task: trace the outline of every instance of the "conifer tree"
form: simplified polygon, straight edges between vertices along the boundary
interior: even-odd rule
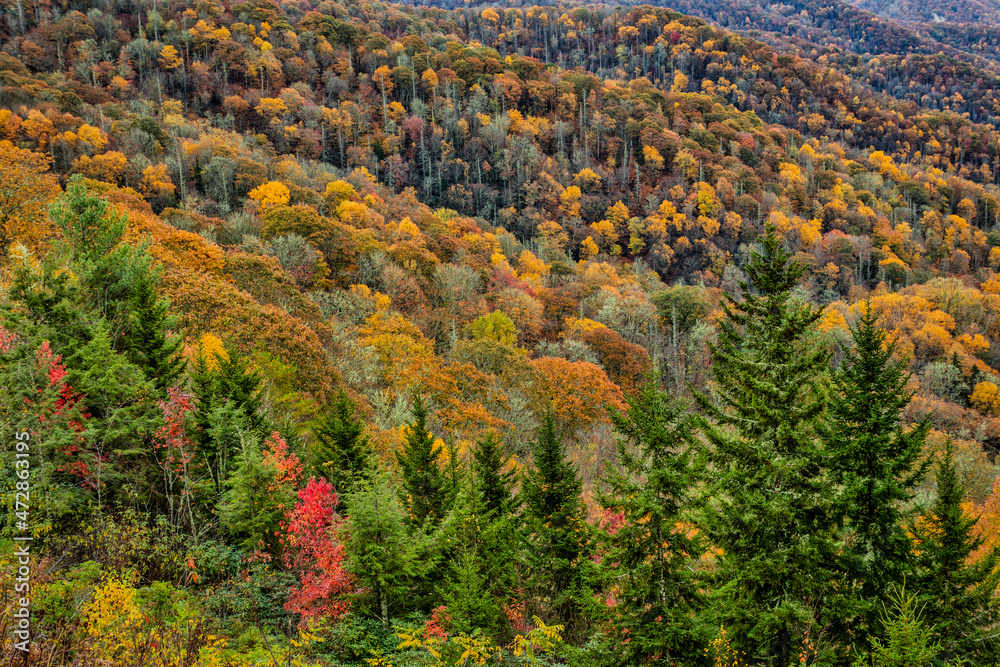
[[[368,437],[364,434],[364,423],[356,416],[357,404],[340,388],[314,430],[315,442],[313,454],[313,465],[318,475],[326,478],[339,493],[347,493],[355,483],[370,476],[374,469],[374,463],[368,441]]]
[[[502,470],[506,463],[502,455],[500,443],[494,434],[491,432],[478,442],[474,452],[473,470],[483,509],[491,518],[498,518],[506,514],[511,509],[514,472]]]
[[[129,324],[127,338],[130,359],[146,372],[147,377],[161,390],[171,385],[180,375],[187,364],[180,353],[184,338],[179,335],[168,336],[167,331],[177,325],[177,318],[168,315],[169,299],[159,299],[156,289],[158,275],[152,271],[139,279],[133,287],[130,302]]]
[[[977,519],[966,515],[962,508],[965,491],[956,467],[953,444],[949,441],[937,465],[936,478],[937,499],[922,520],[914,526],[917,573],[915,587],[920,603],[926,607],[926,622],[933,627],[935,640],[942,646],[937,661],[969,660],[974,665],[1000,665],[1000,639],[997,635],[997,628],[1000,623],[1000,600],[996,595],[1000,580],[1000,547],[994,548],[976,562],[970,564],[969,555],[983,544],[983,539],[973,533]]]
[[[414,420],[409,426],[409,431],[402,452],[397,453],[397,460],[403,475],[403,503],[408,512],[410,525],[419,528],[429,521],[433,524],[439,523],[444,516],[445,494],[445,480],[438,462],[441,448],[435,444],[433,435],[429,432],[426,422],[427,414],[422,398],[415,394],[412,410]]]
[[[565,459],[565,447],[557,433],[554,413],[549,409],[543,417],[534,448],[534,469],[525,474],[522,481],[526,547],[524,555],[532,576],[533,592],[538,602],[540,616],[556,619],[567,626],[567,634],[578,634],[585,621],[583,614],[586,559],[592,551],[590,528],[586,520],[586,509],[581,499],[582,483],[576,472]]]
[[[651,381],[632,402],[626,414],[614,413],[611,418],[619,434],[617,465],[607,470],[603,480],[607,490],[599,498],[606,511],[620,518],[620,525],[605,536],[607,551],[601,562],[607,563],[607,577],[614,587],[618,603],[612,610],[612,652],[619,664],[699,664],[704,661],[706,640],[695,615],[704,604],[692,562],[706,549],[681,523],[693,503],[693,494],[704,474],[705,452],[695,436],[696,421],[675,399],[659,391]]]
[[[429,563],[421,563],[418,557],[420,545],[408,535],[405,527],[406,515],[397,498],[397,493],[390,485],[385,475],[376,475],[373,480],[360,483],[353,492],[347,494],[352,509],[344,530],[346,555],[345,568],[352,576],[361,592],[357,600],[361,609],[366,610],[381,621],[384,630],[388,632],[390,615],[401,607],[411,583]]]
[[[745,271],[749,280],[740,282],[741,298],[726,294],[718,344],[711,346],[715,384],[713,397],[696,396],[715,423],[706,427],[715,470],[704,525],[714,544],[721,549],[717,571],[721,583],[714,593],[719,622],[727,627],[736,647],[756,663],[782,667],[797,661],[798,641],[807,628],[823,624],[821,605],[832,596],[836,555],[827,456],[814,433],[826,400],[821,382],[830,354],[813,340],[814,325],[821,314],[793,299],[792,292],[805,269],[793,261],[770,224],[762,241],[762,252],[755,252]]]
[[[70,178],[66,192],[50,205],[49,214],[62,233],[64,247],[69,251],[71,258],[79,267],[83,285],[88,289],[99,313],[108,319],[115,337],[124,330],[128,301],[133,289],[151,274],[153,258],[148,250],[148,242],[133,245],[122,242],[128,221],[127,215],[112,208],[106,199],[89,193],[82,177],[77,175]]]
[[[830,454],[834,479],[841,487],[837,514],[846,518],[851,538],[841,554],[845,571],[857,592],[855,602],[869,632],[876,632],[880,626],[879,603],[893,587],[901,586],[911,552],[911,541],[905,529],[907,518],[903,505],[911,499],[913,486],[923,478],[930,462],[920,462],[922,448],[930,427],[929,417],[910,430],[904,430],[901,414],[914,394],[906,388],[909,377],[903,361],[894,361],[895,341],[886,342],[886,333],[877,326],[877,317],[869,306],[852,329],[855,350],[846,350],[844,361],[834,376],[829,408],[829,425],[824,434]],[[855,637],[860,628],[858,621],[851,621],[850,628]]]

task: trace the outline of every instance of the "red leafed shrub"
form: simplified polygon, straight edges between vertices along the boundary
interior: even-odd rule
[[[312,617],[335,619],[347,612],[350,604],[345,595],[353,591],[350,577],[343,567],[345,556],[343,544],[335,537],[340,520],[335,511],[339,501],[333,487],[326,480],[310,478],[305,487],[298,492],[299,500],[293,510],[287,513],[287,534],[283,556],[285,565],[300,573],[300,585],[293,587],[285,607],[288,611],[301,614],[303,627]]]

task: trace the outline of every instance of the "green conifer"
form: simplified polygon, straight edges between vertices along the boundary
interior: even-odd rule
[[[374,463],[367,437],[364,432],[364,423],[356,416],[357,404],[340,388],[314,430],[315,442],[313,450],[313,467],[318,475],[327,479],[340,494],[348,492],[357,481],[368,478],[374,470]]]
[[[491,431],[478,442],[474,451],[473,469],[480,497],[483,511],[495,518],[502,516],[511,510],[514,473],[510,471],[503,471],[506,462],[502,454],[500,442]]]
[[[877,326],[877,315],[868,307],[852,330],[855,350],[845,350],[845,360],[834,375],[829,407],[829,427],[825,429],[825,439],[830,453],[834,479],[840,486],[838,515],[847,518],[850,537],[841,555],[845,571],[856,590],[855,606],[868,632],[877,632],[880,626],[879,603],[893,587],[902,585],[911,552],[911,541],[905,529],[907,516],[904,504],[912,498],[914,485],[924,477],[929,462],[920,462],[922,448],[930,427],[929,417],[910,430],[903,429],[901,414],[913,395],[907,388],[909,377],[903,361],[894,361],[895,341],[886,342],[886,333]],[[851,620],[849,629],[854,636],[858,636],[859,620]]]
[[[409,426],[409,431],[402,452],[397,452],[397,460],[403,475],[403,502],[408,512],[410,525],[419,528],[429,522],[433,524],[439,523],[445,514],[445,480],[438,462],[441,448],[435,444],[433,435],[429,432],[426,422],[427,414],[422,398],[416,394],[412,409],[413,421]]]
[[[585,610],[585,570],[592,548],[590,527],[586,520],[586,509],[581,499],[582,483],[577,473],[565,459],[565,446],[557,433],[554,414],[549,409],[544,415],[534,447],[534,469],[525,474],[522,481],[526,546],[524,557],[532,574],[532,591],[539,614],[545,620],[559,621],[567,626],[567,634],[578,636],[586,625]]]
[[[181,353],[183,337],[179,335],[168,336],[166,332],[176,326],[177,318],[168,315],[169,299],[160,299],[155,288],[159,278],[153,271],[136,282],[131,294],[128,332],[127,339],[129,358],[142,369],[158,389],[162,390],[174,383],[184,370],[186,362]]]
[[[966,515],[962,506],[966,495],[954,458],[954,448],[950,439],[937,466],[936,480],[937,498],[921,522],[914,525],[917,574],[915,585],[919,600],[926,608],[926,622],[933,627],[935,640],[942,646],[937,661],[967,660],[970,664],[983,666],[1000,664],[1000,638],[996,633],[1000,622],[1000,600],[996,595],[1000,582],[1000,547],[994,548],[974,563],[969,562],[970,555],[983,545],[983,539],[973,533],[977,519]]]
[[[617,464],[607,469],[603,480],[606,490],[599,498],[608,515],[615,519],[615,526],[606,533],[607,552],[601,561],[607,564],[607,578],[619,603],[611,610],[613,631],[611,639],[612,652],[619,664],[699,664],[705,661],[706,638],[695,615],[703,605],[700,583],[694,575],[693,560],[705,551],[705,546],[681,524],[692,504],[692,495],[704,475],[706,452],[695,437],[696,421],[680,404],[649,382],[632,402],[626,414],[616,413],[611,416],[619,435]]]
[[[823,625],[822,612],[832,593],[837,554],[827,457],[815,433],[827,399],[821,382],[830,354],[814,342],[814,327],[820,313],[794,299],[792,293],[805,269],[793,261],[770,224],[762,241],[762,252],[755,252],[745,271],[749,281],[741,281],[741,299],[725,294],[725,319],[720,323],[718,344],[711,347],[713,355],[714,397],[696,396],[715,424],[706,427],[715,470],[704,525],[711,540],[721,549],[717,569],[720,584],[714,592],[719,622],[727,627],[736,647],[756,663],[781,667],[797,662],[798,642],[807,628]]]

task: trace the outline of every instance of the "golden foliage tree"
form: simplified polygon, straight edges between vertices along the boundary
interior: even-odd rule
[[[8,141],[0,141],[0,257],[6,257],[10,246],[17,241],[30,245],[45,237],[51,227],[46,214],[48,202],[59,192],[57,180],[53,175],[47,173],[50,161],[48,156],[28,150],[18,148]]]

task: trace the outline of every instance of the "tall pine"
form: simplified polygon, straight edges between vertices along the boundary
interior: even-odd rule
[[[446,489],[444,476],[438,462],[441,451],[427,427],[427,412],[421,396],[415,395],[412,409],[413,421],[409,426],[407,437],[402,452],[397,452],[397,460],[401,470],[403,479],[403,503],[408,512],[410,525],[418,528],[428,523],[437,524],[444,518]]]
[[[607,548],[601,563],[607,563],[607,579],[614,588],[618,604],[611,609],[613,634],[610,646],[618,664],[703,664],[707,639],[696,616],[704,605],[693,561],[706,550],[704,544],[682,523],[693,504],[694,491],[704,477],[705,451],[695,436],[695,419],[674,399],[649,382],[633,400],[626,414],[614,413],[611,418],[619,434],[617,464],[607,470],[603,480],[606,490],[599,498],[606,511],[620,518],[620,525],[605,537]]]
[[[169,299],[160,299],[156,289],[159,277],[155,271],[151,271],[136,281],[130,297],[127,340],[130,360],[145,371],[146,375],[161,390],[173,384],[185,369],[186,362],[181,353],[183,337],[179,335],[168,336],[168,330],[176,326],[177,318],[168,315]]]
[[[584,611],[586,599],[584,575],[588,557],[592,550],[590,528],[586,521],[586,509],[581,499],[582,483],[575,470],[566,460],[565,447],[557,431],[554,414],[549,409],[544,415],[534,447],[534,469],[524,475],[521,488],[524,510],[526,548],[524,554],[532,580],[532,595],[535,599],[538,613],[546,622],[558,622],[566,625],[567,635],[578,636],[586,626]]]
[[[1000,600],[996,595],[1000,580],[1000,547],[994,548],[976,562],[970,564],[969,555],[983,545],[983,539],[973,534],[977,519],[966,515],[963,509],[965,490],[956,468],[953,444],[949,441],[937,466],[936,477],[937,498],[927,514],[914,526],[917,573],[915,589],[921,604],[925,605],[925,621],[934,628],[935,640],[943,647],[938,656],[938,664],[963,658],[973,665],[1000,665]]]
[[[502,454],[500,442],[491,431],[478,442],[474,452],[473,470],[482,505],[482,509],[493,518],[504,516],[511,509],[512,501],[512,490],[514,483],[514,472],[503,470],[506,462]]]
[[[745,270],[749,280],[740,282],[741,298],[726,294],[718,344],[712,346],[714,389],[712,397],[698,395],[698,401],[715,423],[705,427],[712,449],[713,477],[704,524],[709,537],[721,549],[717,569],[719,583],[713,595],[719,623],[727,627],[735,647],[755,663],[778,667],[794,664],[806,629],[823,625],[823,607],[833,593],[837,551],[827,456],[815,433],[827,399],[821,380],[827,369],[829,353],[814,341],[814,326],[820,314],[792,297],[804,268],[793,261],[770,224],[762,241],[762,252],[755,252]]]
[[[911,540],[905,528],[908,516],[904,505],[913,497],[913,488],[925,475],[929,463],[921,460],[921,451],[930,427],[929,417],[912,429],[904,429],[901,414],[914,394],[906,388],[909,378],[904,361],[894,361],[895,341],[888,341],[869,305],[852,330],[855,350],[846,350],[843,363],[834,375],[825,440],[830,453],[834,479],[840,487],[838,514],[846,519],[849,538],[841,556],[844,569],[854,590],[854,613],[848,613],[848,629],[856,638],[860,629],[879,633],[881,602],[896,587],[901,586],[911,555]]]
[[[364,432],[364,423],[357,417],[357,404],[340,388],[314,430],[313,465],[317,473],[328,480],[340,494],[347,492],[359,481],[367,478],[373,473],[375,466],[368,440]]]

